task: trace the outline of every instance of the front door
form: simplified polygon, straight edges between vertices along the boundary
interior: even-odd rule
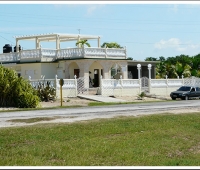
[[[78,69],[74,69],[74,77],[76,75],[77,80],[79,78],[79,74],[80,70]]]
[[[98,87],[99,85],[99,70],[98,69],[94,69],[94,76],[93,83],[93,87]]]

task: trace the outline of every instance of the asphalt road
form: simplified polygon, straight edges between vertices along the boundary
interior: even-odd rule
[[[200,100],[183,100],[179,101],[169,101],[163,102],[145,103],[135,104],[113,105],[107,106],[89,107],[69,108],[65,108],[46,110],[25,111],[5,112],[1,112],[0,115],[0,127],[22,126],[27,125],[31,125],[35,123],[13,123],[12,121],[8,121],[8,120],[19,119],[27,119],[39,117],[54,117],[55,119],[51,121],[47,121],[39,122],[36,123],[65,122],[73,122],[78,121],[89,120],[99,118],[111,118],[117,116],[138,116],[148,114],[152,114],[162,112],[167,112],[171,110],[176,110],[192,108],[200,108]]]

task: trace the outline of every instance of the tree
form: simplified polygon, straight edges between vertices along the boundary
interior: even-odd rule
[[[165,58],[162,56],[160,56],[159,59],[159,61],[165,61]]]
[[[152,57],[148,57],[144,60],[147,61],[157,61],[157,58]]]
[[[111,43],[104,42],[101,46],[101,48],[124,48],[122,47],[117,43],[115,42],[109,42]]]
[[[90,43],[89,45],[88,40],[78,40],[80,41],[76,42],[76,46],[80,45],[81,48],[85,46],[85,45],[89,47],[90,47]]]
[[[127,60],[133,60],[133,58],[132,57],[128,57]]]

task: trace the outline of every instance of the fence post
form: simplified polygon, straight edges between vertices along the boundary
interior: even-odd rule
[[[151,79],[148,79],[148,89],[150,95],[151,92]]]
[[[57,77],[59,76],[55,75],[55,86],[56,92],[56,96],[58,96],[57,89],[58,85],[57,87]]]
[[[149,75],[149,79],[151,79],[151,69],[152,65],[150,64],[148,64]]]
[[[102,87],[103,89],[102,84],[102,74],[100,77],[100,95],[102,95],[103,90]]]
[[[167,97],[168,87],[168,78],[167,80],[168,76],[166,74],[166,95]]]
[[[75,87],[75,94],[77,98],[77,81],[76,77],[78,76],[74,75],[74,79]]]
[[[140,76],[141,64],[137,64],[138,74],[138,79],[140,79]]]
[[[122,75],[120,75],[120,79],[121,91],[121,96],[122,98],[123,89],[123,85],[122,87],[123,82],[122,84],[123,79],[122,81]]]
[[[182,74],[182,85],[186,84],[184,82],[184,76]]]

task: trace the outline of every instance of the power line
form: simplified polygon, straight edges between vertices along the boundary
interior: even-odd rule
[[[0,37],[14,44],[16,43],[14,43],[0,35]]]

